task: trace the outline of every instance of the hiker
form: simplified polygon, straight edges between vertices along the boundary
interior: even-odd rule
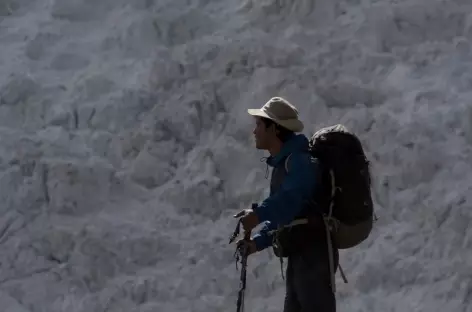
[[[283,312],[336,312],[336,301],[332,283],[334,282],[332,269],[338,268],[338,249],[327,243],[328,238],[322,215],[328,205],[317,205],[316,194],[322,194],[324,175],[317,160],[309,154],[309,140],[302,132],[305,125],[298,119],[298,110],[284,98],[273,97],[260,109],[249,109],[248,113],[255,117],[255,127],[253,132],[257,149],[266,150],[271,154],[266,160],[267,165],[273,168],[270,183],[270,195],[253,209],[246,209],[234,217],[240,217],[243,228],[248,232],[261,223],[265,223],[264,227],[250,240],[240,240],[237,245],[246,244],[250,254],[260,251],[272,246],[277,256],[288,258],[285,277],[286,281],[286,292]],[[309,218],[309,223],[297,224],[297,220]],[[279,233],[274,231],[285,226]],[[330,259],[330,248],[332,251]]]

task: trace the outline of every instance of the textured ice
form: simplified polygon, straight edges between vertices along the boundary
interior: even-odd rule
[[[235,224],[232,213],[267,195],[266,167],[252,143],[252,121],[245,109],[260,106],[273,95],[285,96],[299,108],[308,136],[320,127],[342,122],[360,135],[373,165],[374,180],[373,191],[378,220],[372,237],[358,248],[341,252],[341,261],[350,283],[346,284],[337,276],[339,311],[361,312],[378,311],[472,311],[471,169],[472,159],[472,2],[464,0],[246,0],[242,1],[125,0],[0,0],[0,310],[6,312],[125,312],[232,311],[235,307],[239,275],[233,260],[233,248],[227,242]],[[249,259],[246,311],[282,311],[284,289],[278,259],[265,251]]]

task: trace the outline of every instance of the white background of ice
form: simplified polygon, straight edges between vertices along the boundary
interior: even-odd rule
[[[347,285],[337,276],[339,311],[361,312],[376,311],[472,311],[471,221],[472,65],[472,3],[468,0],[296,0],[186,0],[0,0],[0,310],[4,312],[66,312],[234,311],[239,282],[228,240],[234,226],[233,213],[266,195],[265,165],[258,161],[264,154],[254,150],[251,134],[253,122],[246,113],[248,107],[260,107],[272,95],[284,96],[299,108],[308,135],[321,126],[342,122],[359,134],[373,163],[374,181],[373,192],[379,221],[371,238],[359,247],[341,253],[341,262],[349,278]],[[250,258],[246,311],[281,311],[284,291],[278,260],[265,251]]]

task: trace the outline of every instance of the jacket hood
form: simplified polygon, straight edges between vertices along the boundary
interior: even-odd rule
[[[276,167],[280,161],[281,161],[287,156],[292,153],[297,152],[308,152],[309,146],[309,141],[307,137],[303,134],[293,134],[283,145],[281,151],[277,155],[273,156],[269,156],[266,161],[267,164],[272,167]]]

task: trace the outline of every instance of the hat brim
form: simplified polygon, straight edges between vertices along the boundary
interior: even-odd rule
[[[247,109],[248,113],[253,116],[262,117],[269,119],[273,121],[283,127],[294,132],[299,132],[303,131],[304,127],[303,123],[300,120],[296,119],[280,120],[270,116],[266,113],[260,109]]]

